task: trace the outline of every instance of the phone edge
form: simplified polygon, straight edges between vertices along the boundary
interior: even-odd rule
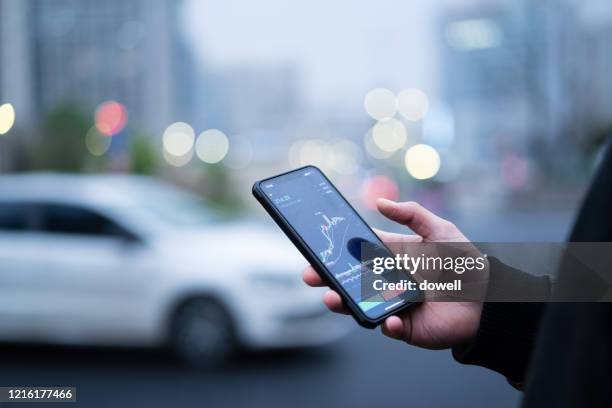
[[[376,319],[372,319],[363,313],[356,302],[349,296],[345,290],[329,273],[327,269],[320,261],[310,250],[307,245],[293,228],[263,194],[260,185],[268,180],[308,168],[314,168],[332,185],[333,185],[324,172],[317,167],[312,165],[307,165],[291,170],[254,182],[252,189],[252,193],[255,198],[266,211],[278,226],[298,250],[323,278],[330,287],[341,295],[343,302],[349,310],[352,316],[360,326],[372,329],[378,326],[388,317],[396,314],[415,306],[422,302],[416,301],[407,302],[398,308],[387,313]],[[334,189],[366,226],[371,229],[369,225],[354,208],[351,204],[334,185]]]

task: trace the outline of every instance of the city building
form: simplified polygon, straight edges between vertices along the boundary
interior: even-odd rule
[[[185,88],[177,73],[184,73],[185,68],[178,65],[184,61],[179,56],[180,34],[176,11],[181,3],[168,0],[109,0],[102,2],[91,0],[0,0],[0,48],[2,55],[2,66],[0,70],[0,99],[13,103],[17,112],[17,125],[26,127],[42,117],[59,104],[73,100],[91,111],[102,102],[113,99],[126,106],[130,122],[149,132],[160,134],[173,119],[177,109],[176,92]]]
[[[562,166],[568,163],[567,157],[575,148],[612,123],[611,99],[612,79],[607,73],[612,67],[612,52],[605,39],[612,30],[612,16],[605,1],[596,0],[585,4],[568,0],[551,2],[481,0],[459,5],[451,3],[442,9],[439,22],[443,70],[442,79],[444,96],[455,112],[458,137],[474,139],[467,157],[475,157],[503,145],[548,165]]]

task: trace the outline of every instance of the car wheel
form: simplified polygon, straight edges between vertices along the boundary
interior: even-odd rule
[[[229,314],[219,303],[208,299],[196,299],[186,303],[177,310],[173,320],[171,336],[171,347],[178,357],[189,365],[199,368],[215,368],[226,362],[234,353],[236,349],[236,341],[231,318]]]

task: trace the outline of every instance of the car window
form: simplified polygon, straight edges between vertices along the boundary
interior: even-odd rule
[[[97,236],[107,236],[126,237],[129,233],[107,217],[91,210],[76,206],[57,204],[42,204],[38,206],[39,224],[40,229],[47,233],[70,234]]]
[[[31,220],[31,206],[25,203],[20,203],[14,202],[8,203],[0,203],[0,230],[11,231],[24,231],[29,229]]]

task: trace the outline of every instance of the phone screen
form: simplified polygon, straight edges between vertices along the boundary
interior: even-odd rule
[[[378,291],[371,287],[363,287],[368,280],[364,275],[374,273],[367,267],[368,261],[361,255],[363,246],[375,247],[378,254],[382,256],[393,256],[376,235],[320,171],[313,167],[308,167],[264,181],[260,184],[261,190],[328,270],[333,278],[337,280],[351,298],[368,317],[375,319],[389,313],[410,301],[411,296],[403,291]]]

